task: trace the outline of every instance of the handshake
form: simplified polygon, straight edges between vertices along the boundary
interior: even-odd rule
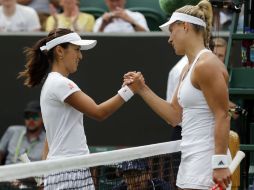
[[[131,71],[127,73],[126,73],[123,78],[123,82],[122,86],[124,86],[128,85],[134,93],[139,93],[140,90],[144,87],[145,87],[145,80],[141,72]]]
[[[126,103],[135,93],[140,93],[140,92],[145,86],[145,81],[143,76],[141,73],[141,72],[132,71],[127,73],[126,73],[123,78],[123,82],[122,87],[118,92],[118,93],[123,99]]]

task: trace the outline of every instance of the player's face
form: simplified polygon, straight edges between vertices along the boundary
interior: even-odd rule
[[[80,50],[80,46],[75,45],[71,44],[70,44],[67,49],[64,50],[63,62],[66,70],[68,74],[69,73],[73,73],[76,72],[77,68],[79,63],[82,58],[82,55]]]
[[[176,54],[179,55],[183,55],[185,54],[184,45],[184,41],[186,40],[185,35],[186,37],[184,30],[184,23],[180,23],[176,22],[172,24],[169,27],[170,36],[168,42],[172,45],[174,49]]]
[[[125,0],[106,0],[106,3],[110,11],[112,11],[116,10],[117,6],[119,8],[124,8],[125,4]]]

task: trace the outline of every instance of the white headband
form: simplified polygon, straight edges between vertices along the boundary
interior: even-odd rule
[[[48,51],[54,47],[58,45],[63,43],[67,43],[67,42],[72,44],[77,45],[81,47],[81,50],[87,50],[92,48],[96,45],[97,41],[95,40],[82,40],[80,36],[76,33],[74,32],[56,38],[46,43],[46,45],[40,47],[41,52],[42,51],[46,50]]]
[[[184,13],[174,12],[170,18],[171,19],[162,25],[160,27],[161,30],[166,33],[169,33],[169,26],[173,23],[177,21],[181,21],[190,23],[198,25],[205,27],[206,27],[206,23],[201,19],[197,17],[189,15]]]

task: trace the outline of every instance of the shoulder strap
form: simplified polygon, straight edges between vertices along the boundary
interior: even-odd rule
[[[18,141],[16,146],[15,153],[13,160],[14,163],[16,163],[20,152],[20,149],[24,136],[26,132],[26,130],[23,130],[20,134]]]

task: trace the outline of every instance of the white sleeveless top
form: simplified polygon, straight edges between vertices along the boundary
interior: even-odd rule
[[[202,91],[194,87],[191,81],[191,75],[194,68],[201,54],[205,52],[212,52],[207,49],[202,49],[197,55],[193,62],[189,71],[181,82],[178,93],[178,101],[183,109],[182,124],[182,141],[181,145],[182,157],[186,157],[193,154],[200,152],[209,150],[214,149],[214,131],[215,121],[214,116],[207,103]]]
[[[215,120],[214,116],[206,102],[204,95],[202,91],[194,87],[191,81],[191,76],[197,62],[201,54],[210,50],[203,49],[198,53],[191,66],[188,72],[182,80],[178,92],[178,101],[183,109],[182,122],[182,132],[181,153],[182,151],[181,162],[177,177],[177,186],[183,189],[209,189],[212,185],[211,181],[212,177],[211,158],[214,153],[214,130]]]

